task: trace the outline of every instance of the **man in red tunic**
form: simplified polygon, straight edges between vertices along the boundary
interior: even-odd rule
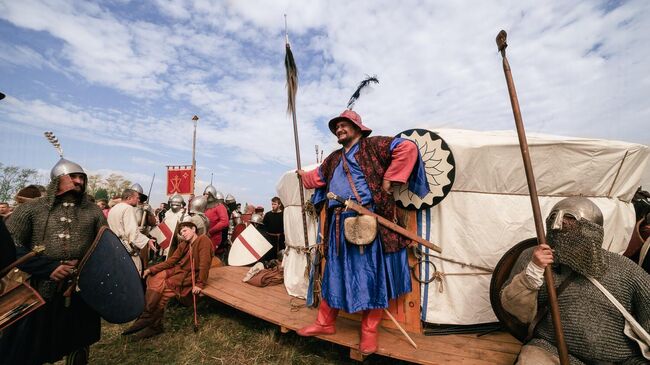
[[[229,218],[227,210],[223,203],[224,199],[223,194],[217,191],[215,187],[210,184],[204,191],[204,196],[208,199],[207,209],[205,210],[205,214],[210,223],[208,231],[209,236],[212,242],[212,249],[214,254],[217,255],[223,254],[223,248],[220,247],[223,241],[224,232],[227,234],[227,230],[229,223]]]

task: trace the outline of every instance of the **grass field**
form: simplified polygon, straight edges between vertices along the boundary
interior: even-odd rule
[[[131,337],[122,336],[121,332],[130,324],[115,325],[104,322],[102,326],[102,339],[91,347],[90,364],[225,364],[229,365],[244,364],[360,364],[349,358],[349,349],[326,341],[298,336],[293,332],[282,334],[277,326],[207,298],[202,298],[198,305],[199,329],[198,333],[193,333],[193,312],[191,307],[187,308],[173,302],[168,306],[165,319],[165,332],[159,336],[135,342]],[[376,355],[372,355],[365,360],[364,364],[409,364],[404,362]]]

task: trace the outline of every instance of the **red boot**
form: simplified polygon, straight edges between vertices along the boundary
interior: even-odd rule
[[[336,334],[335,323],[339,310],[331,308],[323,298],[320,304],[316,321],[314,324],[302,328],[297,331],[297,334],[301,336],[309,336]]]
[[[368,355],[377,351],[378,347],[377,343],[378,335],[378,328],[383,316],[383,309],[370,309],[363,312],[361,327],[361,333],[359,347],[360,352],[364,355]]]

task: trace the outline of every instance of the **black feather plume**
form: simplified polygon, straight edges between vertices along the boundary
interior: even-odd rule
[[[54,133],[50,131],[48,131],[44,132],[44,134],[47,139],[53,146],[56,150],[60,157],[63,157],[63,151],[61,146],[58,140],[54,134]]]
[[[352,110],[353,107],[355,103],[360,96],[362,89],[363,89],[368,86],[372,83],[379,83],[379,81],[376,76],[367,76],[366,74],[367,78],[360,82],[359,86],[357,88],[349,100],[347,106],[348,109]]]
[[[288,103],[287,112],[290,114],[295,113],[296,104],[295,103],[296,95],[298,87],[298,73],[297,68],[288,40],[286,44],[285,65],[287,81],[286,85],[288,96]]]

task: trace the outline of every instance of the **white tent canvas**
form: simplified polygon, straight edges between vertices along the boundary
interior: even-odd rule
[[[294,169],[283,174],[276,186],[277,193],[284,205],[283,218],[284,224],[285,244],[286,248],[283,260],[285,288],[290,295],[301,298],[305,298],[307,294],[308,283],[308,279],[305,275],[305,269],[307,266],[307,257],[304,253],[305,243],[301,209],[300,190],[299,182]],[[307,216],[308,239],[309,247],[314,247],[318,230],[317,219]],[[313,189],[303,189],[305,201],[309,201],[313,193]],[[308,171],[317,167],[319,165],[311,165],[302,168]]]
[[[444,139],[454,154],[456,172],[455,181],[450,193],[439,205],[418,212],[418,230],[422,236],[441,246],[443,256],[493,268],[503,254],[516,243],[536,235],[525,173],[516,133],[512,131],[484,132],[428,128]],[[634,225],[634,210],[630,202],[645,168],[650,153],[647,146],[624,142],[541,135],[528,135],[528,143],[540,201],[542,217],[546,217],[554,204],[567,196],[583,195],[592,199],[603,212],[605,220],[605,236],[603,248],[622,254],[628,242]],[[421,286],[422,319],[427,322],[445,324],[476,324],[496,321],[489,299],[490,275],[443,275],[443,289],[440,293],[440,283],[435,281]],[[473,274],[476,270],[432,258],[438,270],[446,274],[457,273]],[[420,274],[424,278],[432,275],[424,266]]]

